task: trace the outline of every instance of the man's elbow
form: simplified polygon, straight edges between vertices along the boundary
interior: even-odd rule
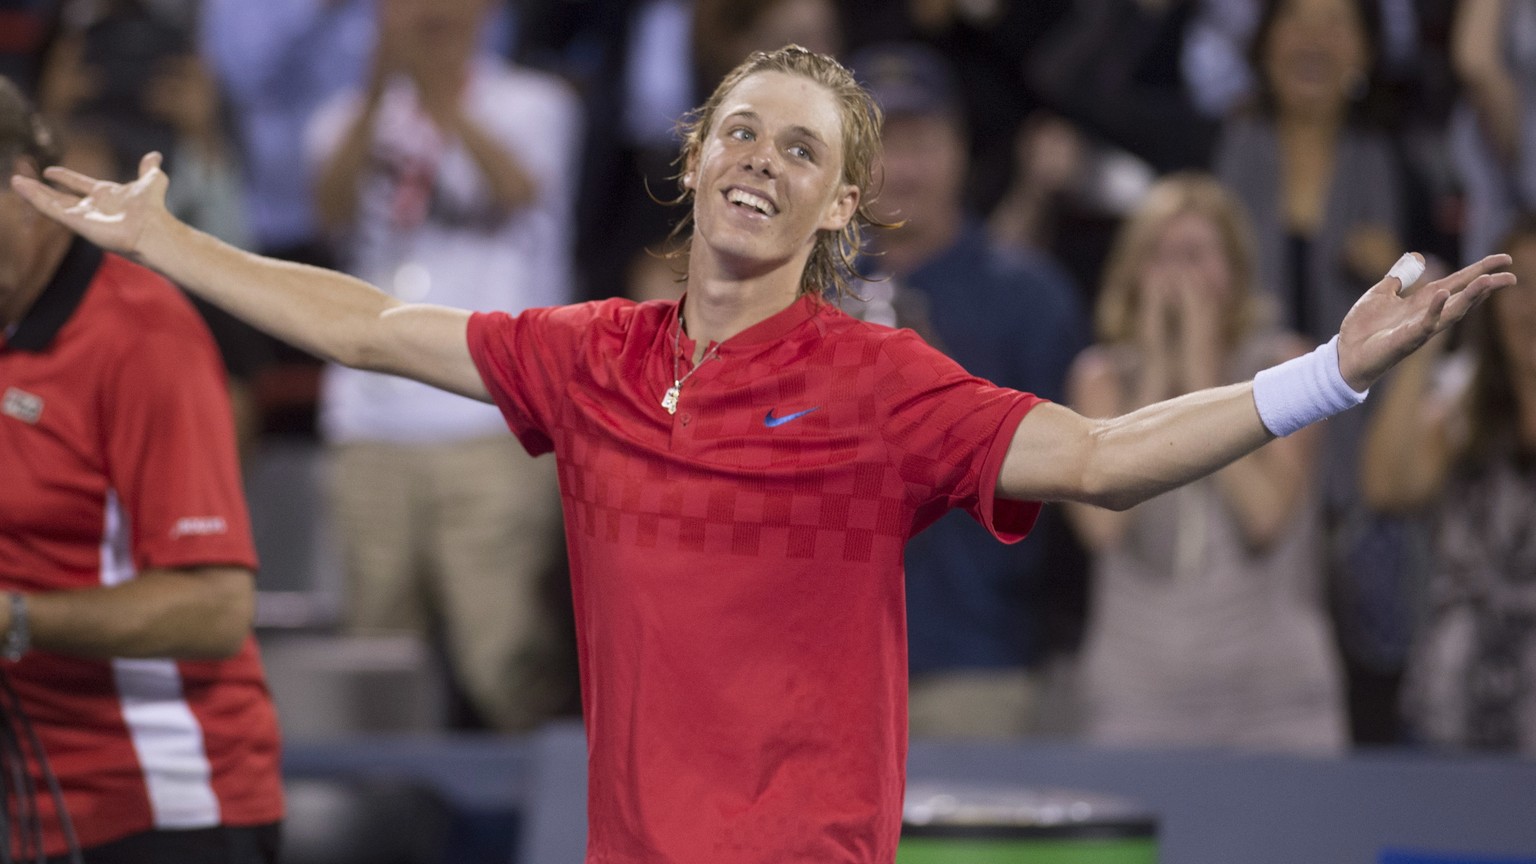
[[[189,640],[183,655],[186,659],[222,660],[231,658],[240,652],[252,630],[255,611],[254,575],[250,571],[232,568],[213,573],[203,605],[202,621],[194,638]]]
[[[1110,430],[1106,423],[1100,422],[1095,425],[1077,462],[1080,467],[1075,472],[1080,479],[1080,485],[1075,497],[1078,501],[1116,512],[1126,511],[1150,497],[1143,489],[1143,484],[1136,482],[1109,457],[1111,449],[1104,441]]]

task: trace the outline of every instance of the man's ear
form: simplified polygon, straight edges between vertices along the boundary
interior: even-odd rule
[[[680,178],[680,183],[683,188],[691,192],[697,191],[698,149],[694,146],[688,146],[683,153],[683,172]]]
[[[824,221],[817,227],[821,230],[838,231],[847,225],[857,211],[861,196],[859,186],[852,184],[844,184],[840,189],[832,202],[829,206]]]

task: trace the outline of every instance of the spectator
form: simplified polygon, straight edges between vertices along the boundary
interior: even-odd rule
[[[1217,174],[1248,208],[1257,237],[1257,284],[1275,297],[1282,311],[1281,323],[1313,341],[1334,331],[1361,291],[1392,263],[1402,240],[1401,172],[1388,138],[1373,118],[1377,61],[1376,4],[1370,0],[1267,0],[1251,50],[1259,81],[1256,102],[1227,121],[1217,156]],[[1396,740],[1396,690],[1411,617],[1406,598],[1421,558],[1422,529],[1410,520],[1386,519],[1362,505],[1356,470],[1359,442],[1367,412],[1355,412],[1326,425],[1320,463],[1335,616],[1349,678],[1352,732],[1356,743],[1390,743]]]
[[[379,38],[367,89],[342,93],[318,112],[309,133],[320,217],[341,242],[348,269],[406,299],[470,308],[530,308],[572,300],[570,218],[580,117],[574,96],[557,78],[508,65],[476,47],[490,0],[383,0],[379,5]],[[523,454],[494,407],[474,404],[416,382],[336,366],[327,369],[322,390],[321,428],[334,453],[334,503],[350,578],[349,621],[354,631],[428,630],[434,616],[440,620],[456,680],[486,724],[509,731],[533,728],[566,700],[559,682],[546,680],[549,615],[540,609],[540,584],[558,558],[559,515],[553,466]]]
[[[43,854],[64,857],[79,840],[84,862],[177,861],[193,864],[273,864],[283,807],[276,721],[251,633],[254,557],[221,372],[213,342],[187,301],[161,277],[30,216],[23,199],[0,191],[0,466],[0,585],[8,594],[0,609],[5,675],[20,702],[6,701],[6,721],[31,724],[43,752],[6,770],[30,772],[29,788],[7,779],[7,790],[46,790],[55,774],[69,820],[48,800],[5,805],[5,860],[32,860],[30,826],[9,816],[31,810],[41,822]],[[44,128],[12,84],[0,78],[0,164],[33,178],[56,159]]]
[[[1347,741],[1341,675],[1323,600],[1320,516],[1315,481],[1316,430],[1285,437],[1196,483],[1121,513],[1073,504],[1067,512],[1092,557],[1093,591],[1081,673],[1087,738],[1099,744],[1223,746],[1319,753],[1339,752]],[[1073,406],[1090,416],[1110,416],[1186,393],[1239,380],[1305,349],[1302,339],[1266,324],[1264,299],[1254,283],[1253,237],[1240,204],[1210,176],[1186,172],[1160,180],[1124,227],[1111,253],[1097,311],[1100,343],[1081,355],[1070,376]]]
[[[1216,158],[1216,172],[1240,197],[1252,216],[1257,236],[1257,283],[1278,297],[1286,325],[1311,338],[1331,332],[1358,295],[1357,288],[1388,268],[1395,258],[1401,217],[1394,158],[1383,131],[1370,123],[1369,99],[1376,54],[1373,5],[1362,0],[1268,0],[1252,47],[1260,88],[1253,107],[1236,113],[1226,124]]]
[[[1531,538],[1536,520],[1536,343],[1530,338],[1536,323],[1536,304],[1528,293],[1500,297],[1466,321],[1466,344],[1459,352],[1427,351],[1392,377],[1371,422],[1361,466],[1368,500],[1385,511],[1429,510],[1434,530],[1426,609],[1410,655],[1404,688],[1404,713],[1415,740],[1441,747],[1536,754],[1536,547]],[[1513,254],[1516,277],[1536,278],[1536,217],[1519,217],[1505,240]]]
[[[864,48],[851,59],[851,68],[885,111],[880,192],[873,206],[882,219],[904,224],[877,237],[868,265],[881,275],[860,290],[895,314],[885,322],[914,328],[968,371],[996,383],[1060,400],[1068,364],[1084,344],[1082,315],[1074,287],[1053,262],[1039,252],[993,246],[982,223],[963,206],[970,152],[953,70],[941,55],[917,43],[889,43]],[[1046,545],[1057,523],[1048,519],[1024,542],[1009,547],[990,542],[985,530],[959,513],[950,513],[908,542],[905,559],[908,618],[911,732],[916,735],[1003,738],[1035,733],[1044,650],[1039,607]]]

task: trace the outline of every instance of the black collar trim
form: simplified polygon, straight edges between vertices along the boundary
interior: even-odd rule
[[[103,259],[103,250],[76,236],[51,279],[29,309],[5,346],[34,354],[45,351],[79,306]]]

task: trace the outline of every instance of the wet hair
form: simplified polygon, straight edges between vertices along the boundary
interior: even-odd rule
[[[58,163],[60,150],[55,136],[17,85],[9,78],[0,75],[0,166],[7,177],[14,169],[15,160],[25,158],[33,162],[39,173],[45,168]]]
[[[1191,213],[1206,218],[1217,228],[1231,273],[1232,304],[1223,326],[1223,335],[1233,346],[1267,317],[1255,283],[1255,242],[1246,211],[1236,197],[1214,177],[1203,172],[1185,171],[1171,174],[1156,182],[1116,235],[1106,263],[1095,318],[1097,337],[1105,343],[1128,343],[1136,338],[1141,276],[1151,252],[1172,220]]]
[[[861,191],[856,213],[841,230],[820,231],[801,278],[800,294],[828,292],[847,296],[856,273],[855,263],[863,251],[866,227],[892,228],[897,224],[882,221],[868,209],[874,198],[874,174],[879,155],[882,112],[869,93],[857,81],[851,72],[836,60],[792,44],[771,52],[755,52],[724,77],[704,104],[685,115],[678,125],[683,144],[677,161],[679,178],[696,164],[723,100],[733,89],[753,74],[779,72],[804,77],[827,88],[838,102],[842,129],[842,183],[854,185]],[[692,240],[689,236],[692,219],[691,210],[675,226],[670,237],[679,241],[675,255],[686,255]],[[670,204],[690,203],[694,192],[685,188]]]

